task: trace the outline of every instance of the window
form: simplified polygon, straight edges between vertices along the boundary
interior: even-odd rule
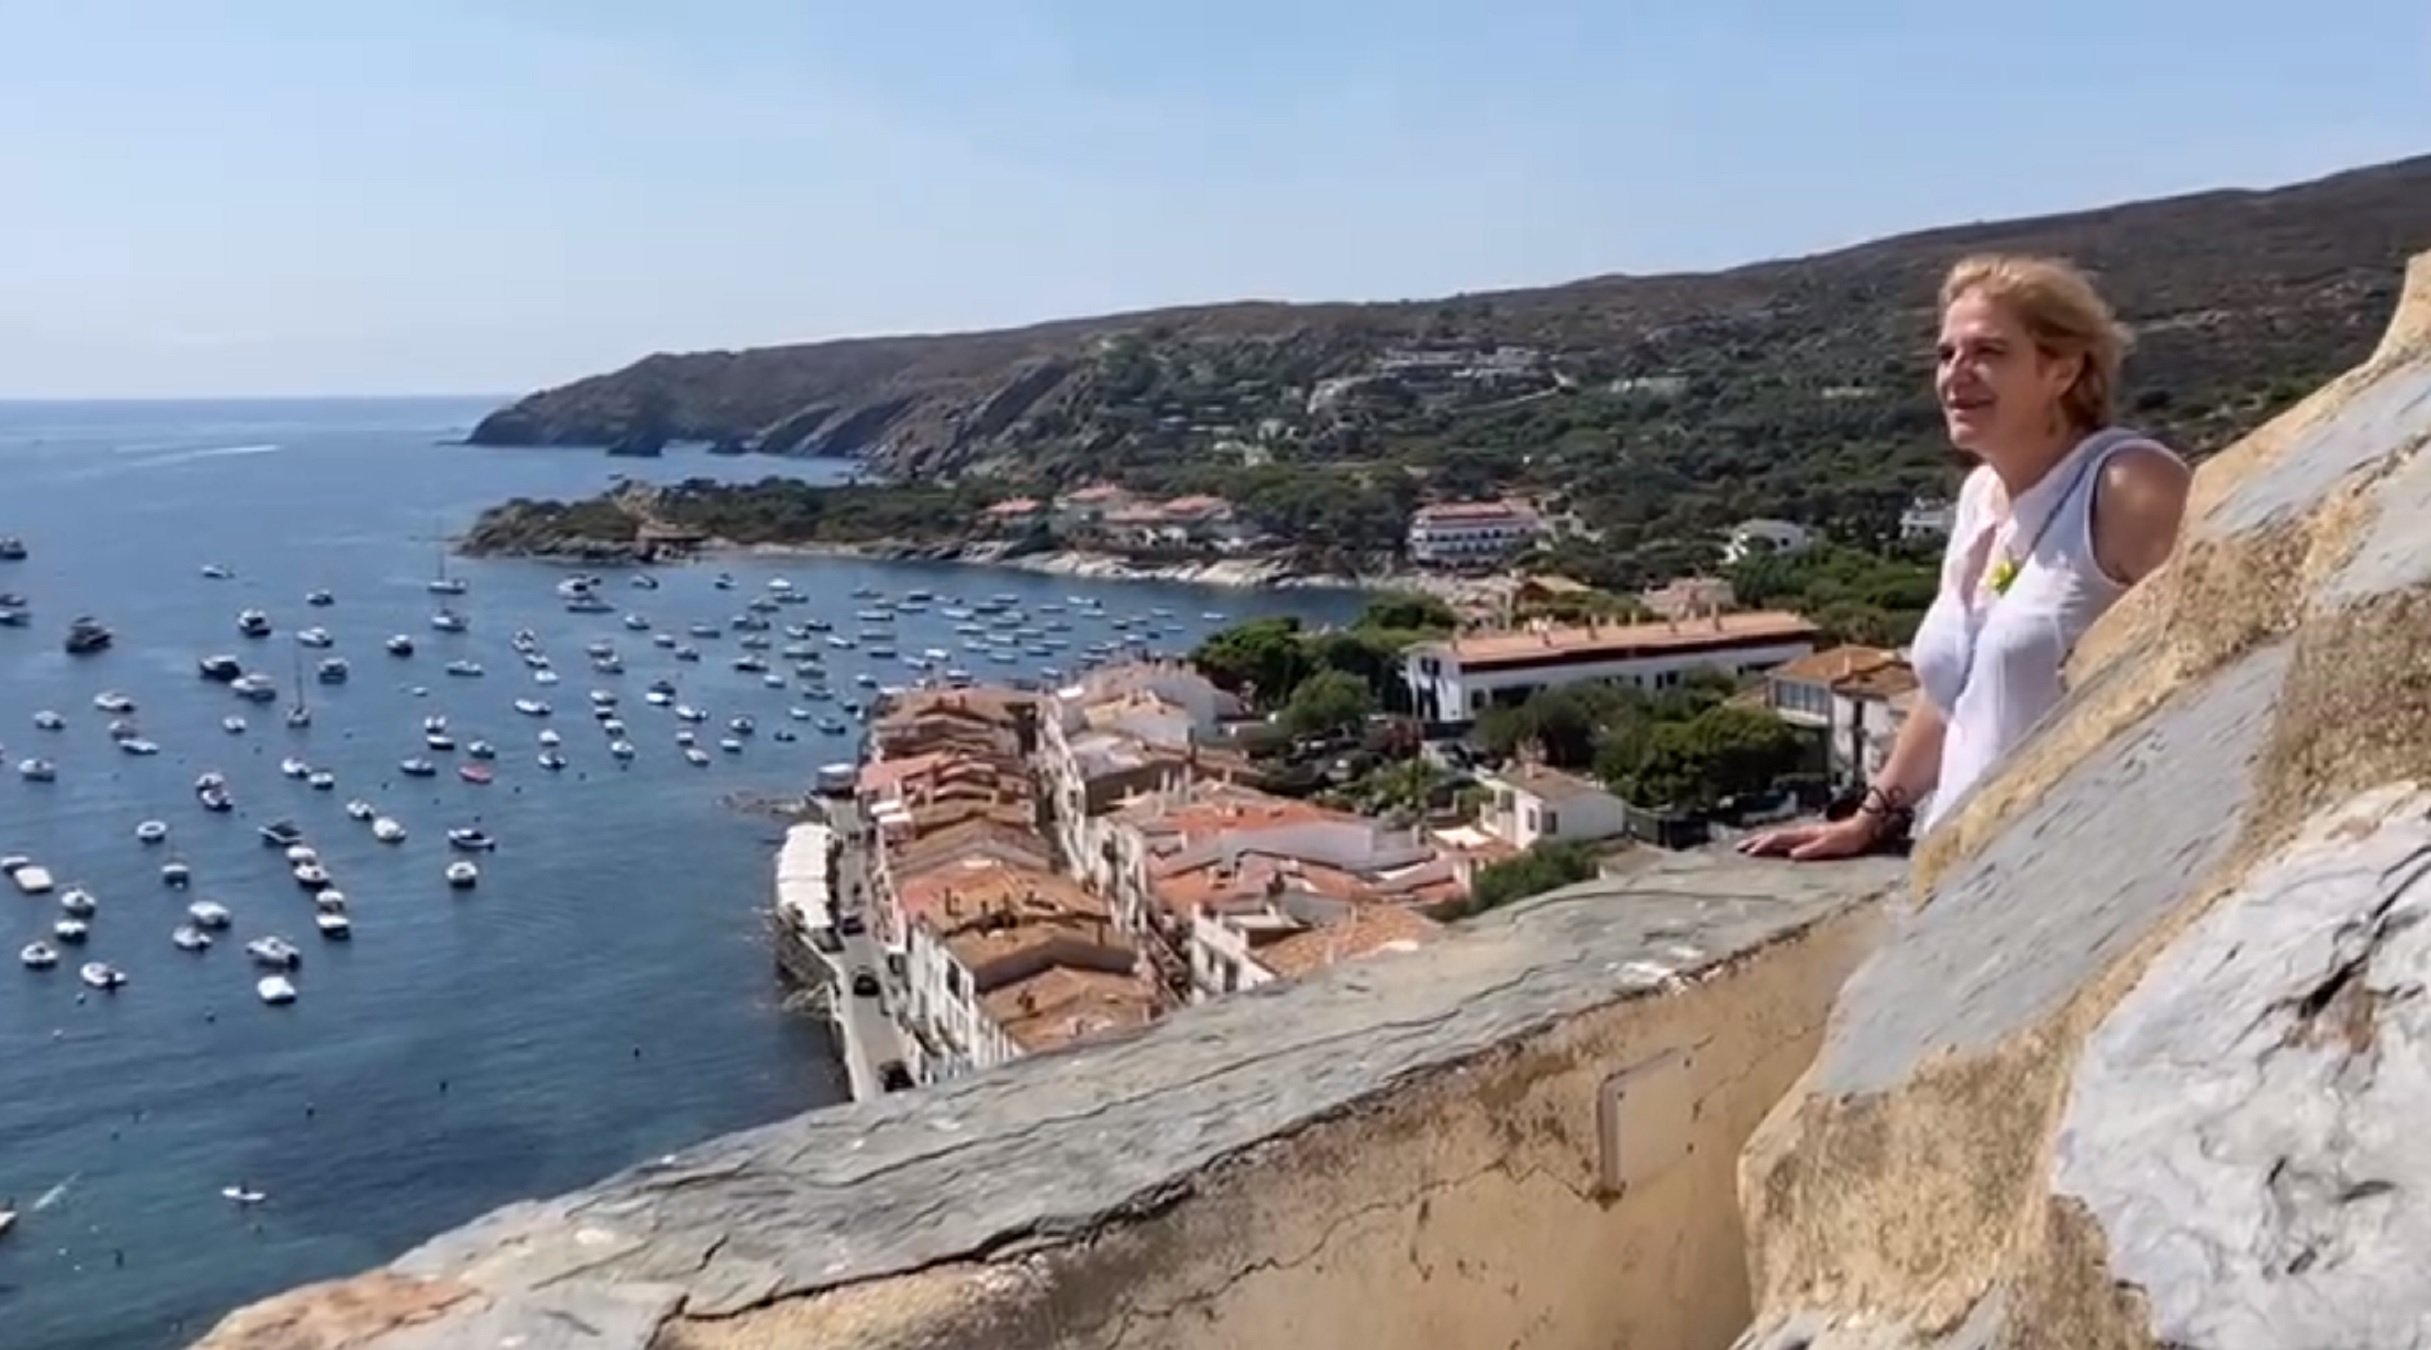
[[[1548,836],[1557,836],[1560,828],[1557,811],[1549,808],[1541,813],[1541,834]]]

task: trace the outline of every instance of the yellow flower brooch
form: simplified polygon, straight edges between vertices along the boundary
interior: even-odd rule
[[[2019,575],[2021,568],[2017,560],[2007,556],[2003,556],[1995,561],[1988,575],[1989,586],[1997,596],[2005,596]]]

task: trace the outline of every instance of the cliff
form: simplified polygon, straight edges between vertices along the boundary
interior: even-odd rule
[[[1616,440],[1683,485],[1779,476],[1856,445],[1891,461],[1886,491],[1929,481],[1941,458],[1928,392],[1932,287],[1958,254],[1992,248],[2066,254],[2096,269],[2143,340],[2132,374],[2137,418],[2176,443],[2207,451],[2365,354],[2392,297],[2404,255],[2431,237],[2431,157],[2265,192],[2214,192],[2072,214],[1937,230],[1706,275],[1606,276],[1554,287],[1385,304],[1228,304],[1078,319],[1007,331],[854,339],[739,351],[652,355],[622,370],[534,394],[484,419],[472,437],[483,444],[651,447],[683,439],[797,455],[867,454],[882,471],[910,477],[974,468],[1061,481],[1096,475],[1170,474],[1213,465],[1364,462],[1380,457],[1434,465],[1453,453],[1489,456],[1488,474],[1519,475],[1550,446],[1574,445],[1608,460]],[[1554,486],[1587,481],[1586,468],[1553,466]],[[1829,474],[1845,494],[1852,473],[1846,456]],[[1731,509],[1778,514],[1781,504],[1752,500]]]

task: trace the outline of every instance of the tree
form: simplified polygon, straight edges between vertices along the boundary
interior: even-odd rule
[[[1375,699],[1366,681],[1345,671],[1327,670],[1317,672],[1298,683],[1281,712],[1282,725],[1296,737],[1314,737],[1356,728],[1375,710]]]
[[[1248,621],[1209,635],[1191,654],[1192,663],[1211,680],[1230,691],[1269,704],[1299,685],[1310,669],[1297,618],[1275,617]]]
[[[1627,799],[1648,807],[1668,806],[1691,809],[1711,806],[1724,797],[1769,789],[1780,776],[1797,771],[1807,756],[1798,731],[1767,712],[1725,704],[1706,709],[1690,720],[1657,722],[1629,762],[1617,752],[1602,766],[1619,770],[1611,785]]]
[[[1573,841],[1541,840],[1520,855],[1482,868],[1474,876],[1465,914],[1479,914],[1598,875],[1597,859],[1583,844]]]
[[[1447,632],[1457,627],[1457,617],[1447,603],[1434,595],[1413,591],[1399,591],[1381,594],[1368,601],[1354,627],[1362,629],[1404,632]]]

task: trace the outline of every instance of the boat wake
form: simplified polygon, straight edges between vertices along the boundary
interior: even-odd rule
[[[153,466],[229,457],[239,457],[274,453],[283,448],[274,442],[200,448],[157,456],[140,461],[136,467]]]
[[[81,1177],[81,1172],[75,1173],[46,1190],[30,1205],[30,1211],[38,1213],[47,1210],[65,1197],[73,1183]]]

